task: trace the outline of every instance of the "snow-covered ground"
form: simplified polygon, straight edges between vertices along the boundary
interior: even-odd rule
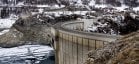
[[[11,26],[15,23],[18,18],[16,15],[12,14],[11,14],[9,18],[0,19],[0,29],[3,28],[11,28]]]
[[[123,5],[120,7],[113,7],[120,11],[124,11],[125,8],[129,8],[129,6]]]
[[[103,4],[99,5],[100,4],[95,4],[95,6],[93,7],[100,8],[104,8],[109,6]]]
[[[0,28],[10,28],[15,22],[15,20],[7,18],[8,19],[0,19]]]
[[[64,5],[58,6],[60,5],[52,5],[54,6],[46,5],[35,5],[38,7],[49,7],[53,9],[54,7],[54,9],[66,7]]]
[[[136,7],[132,9],[135,11],[139,11],[139,7]]]
[[[53,48],[49,47],[50,46],[36,45],[22,45],[24,46],[20,46],[11,48],[0,48],[0,63],[3,63],[11,61],[15,61],[23,59],[25,60],[31,58],[36,58],[38,62],[39,61],[45,59],[52,54]]]
[[[5,29],[7,30],[0,31],[0,35],[1,35],[9,31],[9,27],[10,29],[14,23],[15,23],[18,18],[17,16],[10,14],[12,15],[8,18],[2,19],[0,19],[0,29]]]
[[[0,29],[6,29],[2,31],[0,31],[0,35],[2,35],[8,32],[9,32],[9,28],[15,23],[15,20],[11,19],[7,18],[9,19],[0,19]]]

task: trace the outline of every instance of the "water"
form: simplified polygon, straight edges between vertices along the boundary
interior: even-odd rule
[[[54,56],[54,52],[53,48],[49,47],[50,46],[36,45],[25,45],[23,46],[16,47],[10,48],[0,48],[0,64],[54,64],[55,57]]]

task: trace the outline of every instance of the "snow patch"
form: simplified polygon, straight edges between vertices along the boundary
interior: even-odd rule
[[[37,5],[37,7],[49,7],[49,5]]]
[[[9,19],[0,19],[0,28],[10,28],[15,22],[15,20],[11,19],[7,18]]]
[[[139,7],[136,7],[132,9],[135,11],[139,11]]]
[[[16,5],[24,5],[24,2],[20,2]]]
[[[94,6],[95,4],[95,0],[91,0],[89,4],[89,6]]]
[[[43,13],[44,9],[38,9],[39,11],[39,13]]]
[[[106,5],[100,5],[96,4],[95,7],[98,8],[104,8],[108,6]]]
[[[6,34],[5,33],[9,32],[9,29],[7,29],[2,31],[1,30],[0,35]]]
[[[77,3],[77,5],[80,5],[78,6],[83,5],[81,0],[78,0]]]
[[[124,11],[125,8],[130,8],[128,6],[124,5],[120,6],[122,7],[113,7],[120,11]]]

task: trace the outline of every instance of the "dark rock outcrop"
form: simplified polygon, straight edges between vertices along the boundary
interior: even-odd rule
[[[120,13],[119,15],[114,14],[110,14],[113,16],[107,16],[107,15],[103,17],[98,19],[98,22],[93,22],[93,25],[91,26],[95,26],[98,28],[94,31],[90,31],[90,32],[94,32],[107,34],[111,34],[114,35],[112,34],[117,35],[125,35],[136,31],[139,30],[139,20],[135,18],[132,17],[135,15],[130,14],[132,13],[127,12],[121,16],[120,17]],[[105,26],[100,26],[103,25]],[[118,20],[115,20],[116,19]],[[100,27],[97,27],[98,26]]]

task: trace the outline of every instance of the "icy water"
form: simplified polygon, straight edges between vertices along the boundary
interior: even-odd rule
[[[54,56],[54,52],[53,48],[49,47],[50,46],[36,45],[24,45],[22,46],[10,48],[0,48],[0,64],[54,64],[54,60],[55,60]]]

